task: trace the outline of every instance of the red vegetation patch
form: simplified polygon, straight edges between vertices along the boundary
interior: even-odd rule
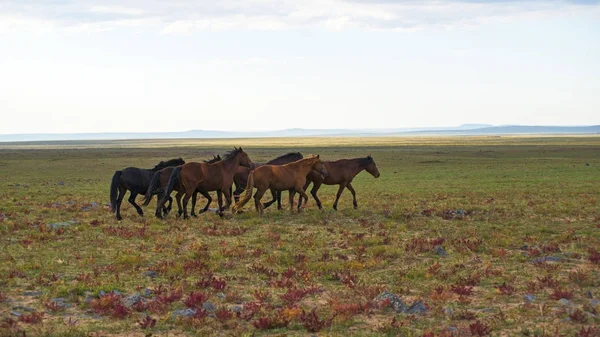
[[[189,308],[198,308],[202,307],[203,303],[208,299],[208,295],[207,295],[203,293],[197,293],[193,292],[188,295],[188,296],[184,301],[185,306]]]
[[[595,264],[600,264],[600,251],[599,253],[596,249],[590,248],[588,251],[589,254],[588,259],[591,262]]]
[[[469,329],[472,336],[486,336],[490,335],[490,327],[486,324],[479,321],[477,321],[474,323],[469,325]]]
[[[559,300],[563,298],[566,299],[571,299],[573,296],[573,291],[564,289],[556,288],[555,288],[550,296],[551,299],[555,300]]]
[[[335,316],[335,315],[328,319],[319,319],[315,308],[309,313],[307,314],[303,309],[299,319],[302,325],[310,332],[314,333],[326,328],[330,327]]]
[[[307,288],[301,289],[288,289],[288,291],[280,296],[281,300],[288,305],[292,305],[300,301],[306,296],[317,293],[321,292],[322,288],[316,286],[312,286]]]
[[[472,286],[456,285],[452,285],[451,288],[452,292],[453,292],[456,294],[463,296],[469,296],[471,295],[473,291],[472,289],[473,287]]]
[[[497,287],[496,287],[502,294],[507,295],[511,295],[515,293],[515,288],[512,286],[505,283],[507,282],[503,282],[503,284]]]
[[[19,316],[18,320],[21,322],[29,324],[38,324],[42,322],[43,321],[44,313],[42,312],[33,312],[30,314],[26,314]]]
[[[215,313],[216,318],[222,323],[224,323],[231,319],[234,315],[233,314],[229,309],[225,308],[219,308]]]
[[[588,328],[582,327],[577,336],[582,337],[599,337],[600,335],[600,327],[596,327],[592,326],[593,327],[586,327]]]
[[[584,323],[587,321],[587,317],[585,313],[582,310],[578,309],[577,309],[569,315],[569,318],[573,321],[579,323]]]

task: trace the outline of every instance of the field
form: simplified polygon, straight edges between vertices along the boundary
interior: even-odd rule
[[[59,142],[0,144],[0,336],[234,336],[249,335],[326,336],[600,336],[600,137],[491,137],[337,138]],[[265,161],[289,151],[318,154],[325,160],[373,155],[382,177],[375,179],[364,171],[353,181],[360,209],[354,211],[350,192],[344,190],[337,213],[331,209],[337,186],[325,186],[318,192],[326,210],[320,212],[311,198],[304,212],[289,214],[287,192],[283,197],[285,211],[269,208],[262,219],[248,203],[243,214],[220,218],[212,212],[189,220],[177,219],[172,212],[164,221],[153,217],[154,200],[145,210],[145,217],[139,217],[127,202],[122,203],[123,221],[116,221],[108,206],[108,190],[113,171],[129,166],[152,168],[158,161],[180,156],[187,161],[198,161],[241,145],[254,162]]]

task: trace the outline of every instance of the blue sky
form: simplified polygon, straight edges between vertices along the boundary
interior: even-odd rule
[[[0,2],[0,108],[3,118],[0,133],[81,132],[219,130],[268,130],[290,128],[391,128],[458,125],[465,123],[565,125],[600,124],[600,1],[456,1],[330,0],[283,2],[259,0],[222,2],[181,0],[175,1],[5,1]]]

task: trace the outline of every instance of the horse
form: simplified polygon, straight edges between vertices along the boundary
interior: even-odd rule
[[[167,167],[156,172],[148,186],[147,192],[142,206],[147,206],[155,194],[161,195],[167,185],[169,178],[175,167]],[[180,184],[175,184],[177,185],[173,188],[178,192],[175,197],[178,208],[178,216],[182,216],[183,212],[181,203],[181,199],[184,193]],[[191,216],[196,216],[195,211],[196,202],[198,190],[192,196]],[[222,160],[219,154],[208,160],[204,160],[204,163],[210,164]],[[160,197],[157,197],[157,207],[155,212],[155,216],[161,218],[161,208],[158,206]],[[171,209],[170,203],[163,215],[167,215]],[[202,194],[209,199],[211,198],[206,191]]]
[[[236,172],[234,176],[234,183],[236,188],[233,194],[236,204],[239,201],[240,195],[245,189],[247,185],[248,177],[251,170],[249,168],[240,166]],[[285,164],[299,160],[303,159],[303,155],[299,152],[291,152],[286,154],[282,155],[263,164],[255,163],[255,168],[259,167],[263,165],[280,165]],[[281,191],[277,191],[275,196],[274,194],[272,200],[262,205],[266,208],[277,201],[278,209],[281,209]]]
[[[254,195],[256,209],[262,216],[264,212],[264,208],[260,201],[267,189],[271,189],[271,192],[278,191],[288,190],[290,199],[290,211],[293,211],[293,199],[296,191],[303,197],[307,198],[303,188],[306,181],[306,177],[313,169],[326,177],[328,173],[319,156],[317,155],[290,163],[282,165],[263,165],[250,172],[248,179],[248,184],[243,197],[237,202],[233,208],[233,213],[239,213],[241,208],[247,203],[252,196],[253,188],[256,187],[257,191]],[[298,211],[301,211],[299,204]]]
[[[142,169],[134,167],[129,167],[115,172],[112,178],[110,189],[111,212],[116,213],[117,220],[122,220],[120,212],[121,204],[125,194],[129,189],[130,195],[128,201],[133,205],[140,216],[143,216],[143,212],[140,206],[135,203],[135,199],[138,194],[145,194],[149,184],[155,172],[164,168],[186,164],[182,158],[167,160],[166,162],[162,161],[151,169]],[[171,208],[172,198],[168,197],[169,206]]]
[[[201,193],[211,191],[217,191],[218,203],[219,207],[217,211],[218,215],[223,217],[223,211],[231,206],[231,189],[233,182],[233,177],[239,166],[243,166],[252,168],[254,165],[246,153],[240,147],[226,153],[223,160],[212,164],[200,163],[194,162],[185,164],[175,168],[170,177],[164,194],[158,207],[162,207],[177,183],[180,183],[185,191],[185,195],[183,199],[183,213],[184,219],[188,219],[187,210],[187,204],[193,193],[198,189]],[[200,214],[207,210],[212,200],[208,197],[208,202]],[[227,203],[223,208],[222,201],[222,197],[224,193]]]
[[[308,175],[303,189],[305,192],[312,181],[314,184],[311,193],[316,202],[319,209],[322,209],[322,204],[317,195],[317,192],[322,184],[329,185],[340,185],[332,208],[337,211],[337,207],[339,199],[345,187],[352,193],[354,209],[358,209],[358,205],[355,191],[351,183],[355,176],[362,171],[365,170],[377,179],[380,175],[377,166],[371,155],[363,158],[343,159],[335,161],[323,161],[329,175],[325,177],[316,171],[312,171]],[[299,198],[299,208],[302,203],[302,198]]]

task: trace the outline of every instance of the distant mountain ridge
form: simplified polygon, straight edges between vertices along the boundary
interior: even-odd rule
[[[455,127],[405,128],[373,129],[305,129],[297,128],[281,130],[248,132],[201,130],[192,130],[180,132],[132,132],[95,133],[31,134],[0,134],[0,142],[82,140],[102,140],[143,139],[167,139],[190,138],[248,138],[271,137],[298,137],[321,136],[373,137],[381,136],[438,135],[483,135],[538,134],[600,134],[600,125],[584,126],[540,126],[512,125],[496,126],[484,124],[465,124]]]

